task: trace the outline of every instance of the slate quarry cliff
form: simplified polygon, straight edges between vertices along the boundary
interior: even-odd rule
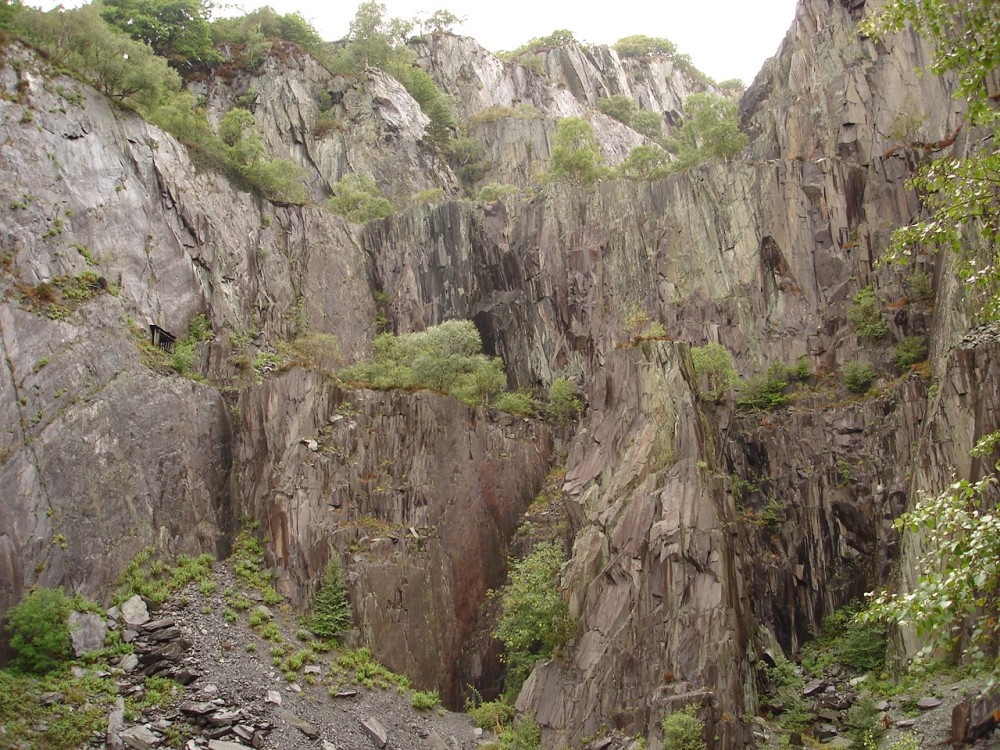
[[[0,158],[0,488],[0,613],[36,584],[66,587],[100,599],[138,551],[226,554],[241,516],[260,520],[280,592],[305,607],[330,556],[344,560],[359,628],[386,664],[455,703],[496,677],[495,652],[476,635],[486,593],[502,584],[514,530],[553,468],[559,467],[569,560],[561,582],[578,630],[563,656],[535,667],[517,702],[537,717],[549,746],[576,742],[608,726],[651,737],[670,708],[698,701],[720,748],[744,747],[750,730],[734,718],[755,710],[757,669],[767,648],[797,649],[823,616],[886,578],[900,551],[892,523],[919,489],[940,489],[953,470],[969,476],[973,440],[999,427],[1000,344],[988,331],[972,335],[962,291],[943,255],[918,260],[935,287],[934,302],[907,297],[907,269],[875,265],[892,231],[920,209],[907,181],[921,155],[899,137],[901,116],[912,115],[906,141],[938,141],[956,130],[962,112],[947,79],[913,74],[928,54],[915,35],[876,45],[856,34],[858,3],[802,0],[785,41],[740,101],[741,124],[751,141],[743,156],[649,182],[609,179],[587,189],[554,182],[490,204],[463,199],[460,179],[422,140],[427,119],[399,83],[375,70],[351,79],[332,76],[303,53],[269,57],[255,73],[195,83],[214,121],[247,92],[267,148],[306,167],[312,205],[271,205],[197,165],[177,141],[11,42],[3,50]],[[418,44],[416,54],[487,149],[479,181],[523,184],[548,165],[557,118],[578,114],[590,119],[606,160],[619,163],[644,137],[594,109],[597,98],[624,93],[676,125],[686,96],[707,86],[669,62],[622,60],[611,50],[565,45],[544,53],[542,74],[497,59],[468,39],[440,33]],[[510,387],[540,387],[560,375],[574,380],[588,407],[573,430],[471,407],[438,394],[350,390],[300,367],[274,373],[248,366],[246,352],[266,353],[305,330],[336,335],[346,362],[368,355],[379,326],[413,332],[454,318],[474,321],[490,354],[504,358]],[[741,412],[700,398],[689,347],[725,344],[745,376],[802,357],[820,380],[863,352],[878,367],[881,387],[866,399],[816,397],[765,415]],[[353,225],[321,207],[333,184],[349,171],[370,174],[399,206],[420,189],[443,188],[443,201],[405,206],[385,220]],[[197,347],[199,382],[148,368],[142,347],[151,324],[179,334],[204,313],[215,337]],[[850,298],[867,284],[891,301],[889,337],[877,347],[859,340],[845,320]],[[925,335],[932,346],[927,375],[896,376],[890,342]],[[629,329],[636,316],[661,324],[668,336],[641,340]],[[323,96],[342,127],[317,130]],[[66,289],[87,271],[101,279],[75,298]],[[768,501],[784,509],[776,524],[754,522]]]

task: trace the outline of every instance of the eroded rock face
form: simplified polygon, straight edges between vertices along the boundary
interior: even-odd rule
[[[547,472],[553,444],[549,429],[542,423],[472,409],[453,399],[426,393],[384,393],[341,390],[305,371],[294,371],[242,393],[239,403],[241,419],[234,461],[242,468],[233,487],[240,512],[261,520],[281,590],[297,604],[308,606],[331,554],[341,556],[349,573],[351,596],[362,631],[388,666],[411,676],[419,688],[440,690],[444,699],[454,704],[466,686],[458,683],[457,666],[487,590],[501,585],[509,540]]]

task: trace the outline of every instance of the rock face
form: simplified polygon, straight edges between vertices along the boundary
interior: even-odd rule
[[[162,554],[227,552],[240,515],[260,520],[278,587],[296,606],[307,607],[330,558],[344,563],[359,627],[382,660],[453,704],[461,701],[480,611],[487,590],[501,585],[512,534],[550,469],[560,465],[572,552],[561,583],[579,625],[563,655],[536,668],[517,701],[540,721],[547,744],[572,744],[606,726],[656,739],[663,715],[691,702],[710,725],[711,748],[740,748],[752,738],[737,717],[756,709],[755,678],[767,630],[790,652],[835,608],[882,580],[896,559],[911,581],[920,540],[898,540],[890,525],[918,490],[942,488],[953,465],[965,477],[982,468],[966,457],[975,438],[998,427],[996,335],[968,335],[968,306],[945,258],[919,257],[914,266],[932,277],[937,303],[907,297],[908,270],[874,266],[892,230],[920,208],[906,181],[921,156],[909,142],[939,140],[954,132],[962,114],[947,81],[911,73],[927,53],[913,36],[877,46],[855,34],[859,4],[802,0],[787,38],[741,101],[741,119],[752,143],[739,161],[710,164],[651,183],[606,180],[587,190],[552,183],[537,195],[485,205],[457,200],[408,208],[361,228],[316,206],[275,206],[236,189],[221,175],[199,170],[173,137],[129,115],[12,42],[0,63],[0,205],[0,406],[0,614],[37,583],[102,596],[131,558],[148,545]],[[559,116],[587,115],[608,161],[620,161],[644,137],[592,110],[598,98],[624,92],[675,125],[685,96],[703,86],[665,60],[623,61],[612,51],[568,45],[542,55],[543,75],[497,60],[468,39],[436,34],[417,45],[419,63],[434,75],[485,150],[481,174],[464,180],[423,142],[424,114],[397,82],[373,70],[351,79],[332,76],[298,50],[275,52],[259,70],[195,83],[215,123],[235,101],[249,102],[270,151],[303,164],[316,203],[349,171],[369,172],[401,207],[418,190],[439,186],[448,197],[486,181],[524,184],[550,162],[550,140]],[[349,391],[299,367],[271,374],[266,355],[306,332],[336,335],[344,362],[366,357],[378,330],[415,331],[456,317],[474,320],[489,354],[504,358],[510,387],[540,388],[559,376],[575,381],[588,407],[574,433],[480,409],[431,393]],[[744,377],[803,356],[813,373],[811,397],[770,415],[748,414],[699,399],[689,346],[724,343]],[[215,337],[198,345],[190,369],[208,382],[177,377],[146,341],[151,323],[179,337],[203,313]],[[876,344],[861,341],[845,322],[851,295],[871,283],[884,301],[889,334]],[[833,373],[858,356],[878,367],[883,387],[878,396],[848,402]],[[931,342],[930,372],[896,379],[891,344],[915,334]],[[641,336],[647,322],[661,325],[666,336]]]

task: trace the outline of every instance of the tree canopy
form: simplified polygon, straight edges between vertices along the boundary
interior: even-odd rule
[[[712,159],[731,160],[745,149],[748,141],[747,136],[739,130],[735,102],[710,94],[693,94],[685,101],[685,119],[682,125],[666,143],[667,149],[677,157],[677,169],[684,169]]]
[[[101,15],[110,24],[123,31],[136,40],[147,44],[159,55],[166,58],[175,67],[214,61],[219,58],[214,49],[211,31],[208,19],[211,5],[205,0],[103,0]]]

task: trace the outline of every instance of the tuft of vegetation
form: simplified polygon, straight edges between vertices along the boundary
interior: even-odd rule
[[[510,62],[517,61],[526,56],[530,56],[572,43],[577,42],[571,30],[559,29],[546,36],[533,38],[523,45],[512,52],[500,52],[496,54],[499,59]]]
[[[856,359],[845,362],[841,369],[841,376],[846,388],[853,393],[862,394],[868,391],[876,379],[876,373],[872,366],[868,363]]]
[[[169,366],[176,372],[181,375],[192,377],[197,345],[202,342],[209,340],[213,337],[209,320],[204,314],[199,314],[191,321],[187,335],[175,342],[169,358]]]
[[[440,697],[437,691],[426,692],[414,691],[411,696],[411,704],[413,708],[419,711],[430,711],[440,704]]]
[[[365,223],[386,218],[392,214],[394,210],[390,201],[383,196],[372,178],[366,175],[351,172],[333,186],[334,195],[328,199],[327,208],[354,223]]]
[[[728,99],[709,94],[692,94],[685,102],[685,121],[665,143],[666,149],[676,157],[674,168],[680,170],[689,169],[710,160],[731,160],[744,151],[748,143],[748,136],[739,130],[736,104]]]
[[[661,723],[663,734],[663,750],[706,750],[706,744],[703,739],[704,729],[704,722],[697,718],[697,705],[688,703],[683,709],[671,713],[664,717]]]
[[[466,706],[466,712],[472,721],[480,728],[501,735],[517,715],[516,707],[501,699],[486,702],[480,701],[470,701]]]
[[[313,612],[308,621],[308,627],[313,634],[321,638],[336,639],[353,626],[353,612],[349,601],[340,563],[334,554],[327,565],[314,602]]]
[[[482,345],[478,331],[472,321],[448,321],[424,331],[397,336],[387,333],[377,335],[374,345],[374,359],[346,367],[339,373],[342,380],[364,387],[379,389],[414,389],[427,388],[451,395],[472,406],[491,406],[495,397],[503,391],[506,381],[501,360],[481,354]]]
[[[350,651],[346,651],[339,655],[329,666],[328,673],[332,680],[329,694],[334,695],[345,685],[352,684],[360,685],[369,689],[397,687],[405,690],[410,687],[408,678],[395,673],[376,661],[370,648],[363,647]]]
[[[638,35],[632,35],[620,39],[612,46],[621,58],[642,58],[660,56],[672,58],[677,54],[677,46],[669,39]]]
[[[486,203],[494,203],[509,195],[515,195],[521,192],[521,188],[517,185],[501,183],[490,183],[481,188],[477,196],[478,201]]]
[[[641,145],[632,149],[628,156],[618,167],[618,174],[627,179],[640,180],[651,180],[663,178],[675,170],[669,154],[660,145]]]
[[[499,737],[500,750],[543,750],[540,727],[532,716],[525,715],[518,715]]]
[[[10,637],[10,646],[15,655],[11,663],[14,668],[25,673],[42,675],[63,667],[72,655],[68,618],[75,602],[60,589],[38,588],[30,592],[27,597],[8,611],[5,628]]]
[[[725,347],[718,343],[711,343],[701,347],[692,347],[691,352],[696,377],[698,378],[698,391],[702,398],[717,403],[721,402],[728,392],[739,385],[741,381],[735,369],[731,353]]]
[[[205,554],[195,557],[180,555],[172,565],[166,563],[154,556],[154,548],[146,547],[131,560],[117,581],[115,592],[112,596],[112,602],[117,605],[137,594],[158,605],[166,601],[171,593],[193,582],[201,584],[209,580],[215,560],[211,555]]]
[[[888,325],[881,315],[879,301],[872,286],[867,286],[858,291],[854,296],[847,312],[847,318],[854,331],[860,338],[870,341],[876,341],[882,338],[888,331]]]
[[[913,628],[926,644],[916,655],[911,665],[916,671],[925,670],[935,657],[960,658],[978,670],[1000,673],[1000,663],[997,659],[997,624],[1000,608],[996,593],[1000,588],[1000,515],[993,501],[1000,461],[995,461],[991,472],[977,481],[959,480],[938,494],[921,496],[914,508],[896,519],[894,527],[921,536],[923,552],[917,561],[918,579],[909,591],[870,593],[869,608],[858,617],[865,623],[890,623]],[[978,441],[973,451],[974,457],[994,454],[1000,442],[1000,432],[994,432]]]
[[[802,694],[804,683],[802,675],[780,652],[775,658],[775,666],[765,666],[763,673],[767,689],[768,703],[777,717],[778,723],[787,730],[800,732],[807,728],[813,720],[814,716]]]
[[[536,413],[536,406],[533,398],[531,392],[525,389],[519,389],[518,391],[512,392],[505,392],[498,395],[493,403],[493,407],[499,411],[507,412],[515,416],[524,417],[533,417]]]
[[[662,137],[662,116],[655,112],[640,109],[635,101],[630,97],[624,94],[616,94],[607,98],[602,98],[597,101],[597,109],[604,114],[615,119],[650,139],[656,140]]]
[[[879,672],[884,668],[887,643],[887,632],[883,623],[858,618],[861,608],[858,603],[852,603],[823,618],[821,635],[806,644],[803,650],[803,666],[812,674],[820,674],[824,668],[834,665],[843,665],[862,672]]]
[[[928,353],[927,343],[925,338],[920,336],[910,336],[905,339],[894,348],[894,363],[902,370],[908,370],[914,365],[927,359]]]
[[[506,695],[515,696],[537,660],[550,657],[573,636],[575,626],[559,588],[561,568],[565,558],[560,542],[544,542],[535,546],[531,553],[513,565],[508,577],[508,581],[500,592],[501,613],[493,634],[504,644],[504,661],[507,665]]]
[[[549,388],[548,399],[544,409],[546,420],[558,425],[567,425],[576,418],[582,409],[582,403],[576,395],[576,388],[572,383],[564,378],[555,378]]]
[[[551,171],[552,178],[587,187],[609,173],[594,136],[591,124],[581,117],[569,117],[559,120],[553,140]]]
[[[331,334],[311,332],[303,334],[284,346],[294,363],[304,368],[332,376],[342,361],[342,356],[338,340]]]

